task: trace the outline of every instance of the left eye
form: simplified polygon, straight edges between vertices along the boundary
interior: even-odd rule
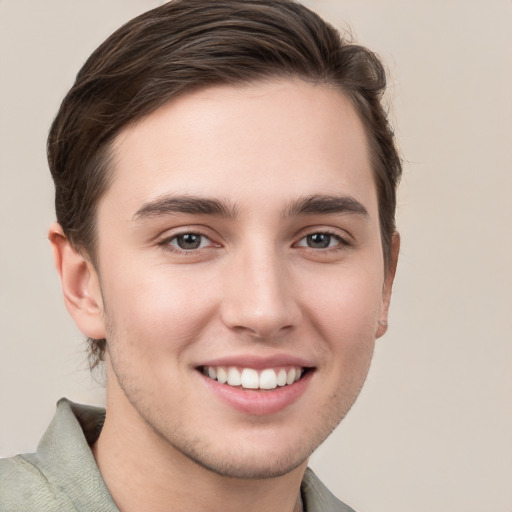
[[[332,234],[326,233],[313,233],[303,238],[298,242],[297,246],[303,247],[307,247],[315,249],[323,249],[340,245],[342,241],[341,237]]]
[[[197,233],[186,233],[184,234],[176,235],[167,242],[168,245],[176,247],[182,250],[193,250],[200,249],[211,244],[210,239],[204,235]]]

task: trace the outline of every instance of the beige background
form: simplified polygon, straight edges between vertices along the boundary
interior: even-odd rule
[[[309,4],[340,28],[350,23],[358,40],[383,56],[391,76],[392,116],[406,163],[399,203],[399,227],[404,240],[388,335],[379,341],[370,377],[358,403],[339,429],[313,457],[312,465],[333,491],[361,512],[512,512],[512,19],[511,0],[400,0],[308,0]],[[45,161],[45,139],[49,124],[82,61],[112,31],[129,18],[162,2],[151,0],[0,0],[0,265],[0,456],[7,456],[22,451],[32,451],[53,414],[55,401],[63,395],[80,402],[103,403],[103,389],[90,378],[84,358],[82,339],[64,310],[45,232],[54,217],[52,185]]]

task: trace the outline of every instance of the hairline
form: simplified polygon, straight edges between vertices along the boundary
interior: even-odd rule
[[[91,223],[91,235],[88,243],[79,243],[74,246],[94,267],[99,272],[98,256],[97,252],[98,238],[97,225],[99,205],[104,197],[108,192],[115,178],[117,152],[116,147],[122,134],[131,128],[135,127],[161,108],[180,98],[202,91],[217,87],[223,87],[236,88],[241,90],[252,87],[275,83],[294,82],[326,87],[344,96],[349,102],[362,125],[365,134],[369,160],[373,181],[377,194],[379,231],[384,262],[384,270],[386,274],[390,270],[391,262],[391,239],[386,245],[381,216],[381,204],[377,182],[380,164],[375,154],[375,148],[378,144],[374,139],[372,132],[362,114],[354,93],[335,81],[334,77],[320,77],[316,78],[277,68],[273,71],[242,80],[222,80],[217,78],[208,83],[200,83],[192,84],[185,89],[168,95],[164,95],[142,114],[129,120],[118,128],[98,149],[96,153],[97,164],[105,168],[103,178],[105,185],[95,201]]]

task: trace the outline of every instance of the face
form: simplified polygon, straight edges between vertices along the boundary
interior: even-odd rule
[[[248,478],[281,475],[302,464],[347,413],[357,396],[368,371],[376,337],[383,333],[391,284],[384,271],[376,194],[364,129],[349,101],[337,90],[296,81],[285,81],[240,87],[218,86],[180,97],[120,134],[115,144],[114,181],[98,207],[98,299],[108,343],[108,406],[110,413],[129,419],[132,430],[156,433],[169,454],[178,454],[220,474]]]

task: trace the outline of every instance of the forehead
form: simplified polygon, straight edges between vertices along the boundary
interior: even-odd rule
[[[371,211],[376,201],[367,140],[363,126],[348,98],[338,90],[331,87],[290,80],[238,86],[216,86],[188,94],[171,101],[142,120],[121,132],[114,144],[114,182],[102,201],[119,211],[125,209],[124,216],[135,213],[144,202],[165,194],[215,195],[238,203],[266,200],[287,201],[304,195],[341,193],[353,195]]]

